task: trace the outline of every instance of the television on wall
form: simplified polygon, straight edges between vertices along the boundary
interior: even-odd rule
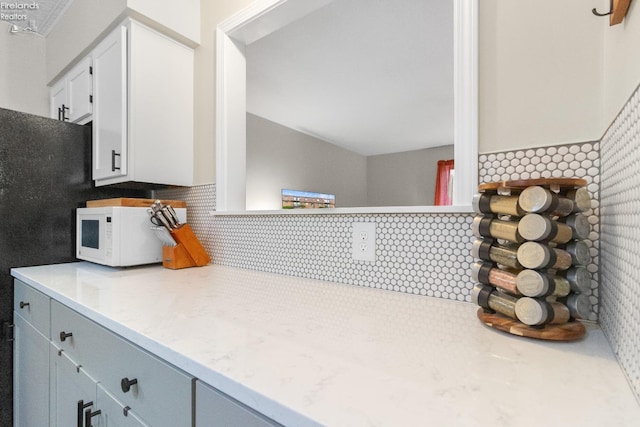
[[[282,198],[282,209],[298,209],[321,208],[335,208],[335,195],[331,194],[298,190],[283,189],[281,190]]]

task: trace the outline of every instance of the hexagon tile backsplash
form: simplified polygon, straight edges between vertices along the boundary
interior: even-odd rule
[[[470,301],[470,292],[474,284],[470,277],[470,270],[474,260],[471,255],[471,245],[475,239],[471,231],[472,214],[429,214],[275,215],[239,215],[211,216],[209,212],[215,210],[215,184],[186,189],[159,190],[158,197],[187,200],[188,219],[197,235],[213,259],[213,263],[296,276],[462,301]],[[597,278],[598,270],[598,251],[599,143],[585,143],[479,155],[479,167],[481,182],[500,180],[566,176],[585,178],[593,197],[593,209],[590,214],[593,232],[589,240],[593,261],[589,268],[593,276],[591,295],[592,311],[590,320],[597,320],[598,300]],[[371,263],[351,259],[351,223],[358,222],[376,222],[376,261]]]
[[[599,321],[631,384],[640,401],[640,174],[640,93],[637,89],[606,133],[601,142],[601,239],[600,312]]]

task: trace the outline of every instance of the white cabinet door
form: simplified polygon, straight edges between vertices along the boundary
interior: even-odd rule
[[[187,186],[193,184],[193,146],[194,88],[193,84],[194,66],[193,50],[162,34],[132,20],[129,24],[129,143],[129,162],[131,177],[135,181]]]
[[[70,109],[68,112],[69,121],[76,123],[81,123],[92,114],[92,90],[91,57],[86,57],[69,72],[65,78],[67,82],[67,97]]]
[[[73,360],[63,351],[53,343],[50,346],[50,422],[42,425],[49,425],[53,427],[63,427],[84,426],[85,411],[96,411],[96,381],[84,370],[80,364]]]
[[[49,340],[21,317],[16,313],[14,318],[14,426],[18,427],[25,426],[49,426],[49,408],[48,404],[49,386]]]
[[[122,176],[127,174],[127,161],[128,157],[127,146],[127,30],[125,26],[120,26],[99,44],[93,52],[93,111],[94,115],[93,126],[93,179],[97,180]]]
[[[65,113],[64,117],[68,117],[68,109],[66,83],[67,80],[63,79],[51,88],[50,93],[50,118],[58,120],[63,120],[63,117],[62,113],[64,108]]]

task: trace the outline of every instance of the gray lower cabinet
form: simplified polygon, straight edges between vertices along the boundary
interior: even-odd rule
[[[48,344],[48,339],[16,313],[14,317],[14,426],[48,426],[48,365],[49,361]]]
[[[44,426],[59,427],[134,427],[193,426],[194,378],[92,321],[16,279],[14,283],[14,427]]]
[[[215,427],[271,427],[280,425],[214,388],[196,379],[49,297],[16,279],[15,284],[14,317],[14,427],[48,426],[55,427]]]
[[[18,427],[27,426],[47,426],[49,418],[49,349],[49,298],[43,294],[16,281],[14,296],[14,426]]]
[[[85,427],[94,426],[107,427],[148,427],[132,409],[120,402],[86,371],[83,366],[72,359],[52,342],[50,346],[51,351],[50,382],[51,386],[50,401],[50,426],[66,427],[70,426]]]
[[[96,381],[94,392],[98,394],[93,400],[91,420],[85,419],[83,427],[95,426],[183,426],[187,427],[192,426],[193,378],[162,360],[132,344],[122,338],[56,301],[51,300],[51,318],[52,344],[64,356],[78,366],[77,370],[85,373]],[[75,397],[74,402],[87,398]],[[55,424],[62,427],[69,424]]]
[[[256,412],[216,389],[198,380],[196,382],[196,427],[268,427],[279,426],[281,425],[273,421]]]

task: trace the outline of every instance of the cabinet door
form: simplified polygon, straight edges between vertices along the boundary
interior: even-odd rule
[[[49,385],[49,340],[28,323],[19,315],[14,313],[14,426],[49,426],[49,407],[48,403]]]
[[[97,406],[100,411],[99,418],[92,420],[91,425],[102,427],[148,427],[135,412],[117,399],[102,386],[102,384],[97,384]]]
[[[93,111],[94,115],[93,126],[93,179],[97,180],[127,175],[127,41],[127,32],[126,27],[120,26],[100,43],[93,52]]]
[[[205,384],[198,380],[196,383],[196,427],[269,427],[280,426],[280,424],[263,416],[221,392]]]
[[[193,87],[194,63],[193,50],[158,32],[132,20],[129,25],[129,96],[129,170],[131,177],[137,181],[173,185],[183,185],[188,186],[193,184],[193,141],[194,91]]]
[[[65,78],[67,85],[68,100],[70,107],[68,113],[69,121],[76,123],[82,122],[92,114],[92,91],[91,58],[87,57],[78,64],[69,72]]]
[[[63,119],[62,112],[63,107],[68,108],[67,95],[66,85],[66,81],[67,80],[63,79],[52,87],[50,91],[50,116],[52,119],[61,120]],[[68,110],[65,110],[65,117],[68,117]]]
[[[84,413],[88,410],[96,411],[96,381],[75,361],[69,357],[65,352],[55,345],[50,344],[50,423],[37,425],[49,425],[53,427],[63,427],[84,426]]]

